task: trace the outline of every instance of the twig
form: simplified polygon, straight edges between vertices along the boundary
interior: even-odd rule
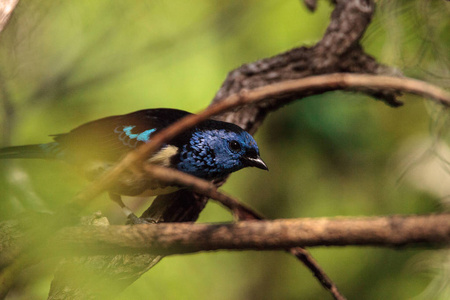
[[[330,292],[334,299],[339,300],[344,300],[347,298],[342,295],[337,286],[328,276],[318,263],[306,249],[302,247],[295,247],[288,250],[288,251],[295,256],[304,263],[304,264],[313,274],[318,280],[324,288]]]
[[[250,219],[257,220],[261,220],[265,218],[260,215],[234,198],[219,192],[216,186],[211,182],[176,170],[155,165],[148,164],[143,168],[146,174],[142,174],[142,176],[150,175],[153,178],[166,184],[182,186],[188,188],[197,193],[201,194],[219,202],[232,211],[233,214],[237,220],[246,220]]]

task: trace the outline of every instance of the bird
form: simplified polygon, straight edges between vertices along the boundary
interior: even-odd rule
[[[191,113],[182,110],[165,108],[155,108],[136,111],[127,114],[110,116],[83,124],[67,133],[52,135],[54,141],[47,143],[0,148],[0,159],[30,158],[63,160],[81,170],[88,179],[93,180],[115,165],[128,153],[143,144],[149,142],[156,133]],[[163,145],[147,162],[167,167],[207,180],[214,180],[222,178],[245,167],[254,167],[265,170],[269,169],[260,156],[258,145],[252,136],[236,124],[216,120],[208,119],[185,131]],[[119,204],[126,216],[135,224],[141,222],[123,202],[121,196],[152,196],[171,193],[183,187],[172,186],[150,179],[142,184],[137,184],[133,178],[127,181],[126,178],[109,190],[110,198]]]

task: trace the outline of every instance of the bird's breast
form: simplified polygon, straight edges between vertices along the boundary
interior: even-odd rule
[[[161,166],[167,167],[171,167],[171,161],[174,156],[177,155],[179,149],[175,146],[171,145],[167,145],[159,151],[152,156],[152,157],[147,160],[149,163]]]

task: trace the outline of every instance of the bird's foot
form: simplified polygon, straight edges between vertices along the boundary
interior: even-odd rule
[[[157,220],[149,217],[145,218],[141,218],[137,217],[134,213],[132,213],[128,215],[126,224],[128,225],[147,224],[156,224],[157,222]]]

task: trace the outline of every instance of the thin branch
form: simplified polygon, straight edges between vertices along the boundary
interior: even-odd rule
[[[3,135],[0,141],[0,145],[7,145],[10,141],[12,124],[15,118],[15,113],[13,105],[11,99],[11,95],[7,88],[6,80],[0,72],[0,92],[1,104],[3,112],[2,130]],[[5,0],[0,2],[0,32],[2,32],[10,19],[19,0]]]
[[[162,224],[147,224],[132,226],[95,226],[66,228],[57,234],[56,241],[61,248],[68,247],[74,247],[78,250],[83,249],[91,253],[105,254],[116,253],[147,253],[168,255],[218,250],[281,250],[294,247],[333,246],[373,246],[394,247],[418,245],[447,246],[450,242],[450,213],[439,214],[400,216],[345,218],[313,218],[265,221],[246,221],[230,224],[160,223]]]
[[[318,280],[323,287],[330,292],[334,299],[339,300],[344,300],[347,298],[343,295],[342,295],[337,286],[329,277],[318,263],[306,249],[302,247],[295,247],[288,250],[291,254],[295,256],[304,263],[304,264],[313,274]]]
[[[162,145],[182,132],[211,117],[235,107],[268,99],[275,99],[287,94],[298,94],[303,97],[307,93],[360,88],[366,89],[383,90],[390,89],[397,92],[406,92],[433,99],[446,107],[450,106],[450,93],[434,85],[415,79],[386,76],[341,73],[315,76],[273,84],[252,90],[244,90],[237,94],[233,94],[217,104],[209,107],[196,115],[190,115],[182,119],[155,135],[150,142],[129,153],[121,162],[79,194],[74,200],[80,207],[106,190],[114,183],[122,172],[156,152]]]
[[[237,220],[261,220],[265,218],[260,215],[234,198],[220,192],[214,184],[213,182],[201,179],[197,177],[172,169],[155,165],[148,164],[142,169],[147,173],[140,176],[149,176],[166,184],[182,186],[187,188],[197,193],[201,194],[219,202],[232,211],[233,214]]]
[[[150,176],[167,184],[183,186],[190,189],[195,192],[201,194],[219,202],[230,210],[231,210],[235,218],[240,221],[259,220],[264,220],[264,217],[234,198],[222,193],[218,191],[217,187],[213,183],[185,173],[171,169],[154,165],[146,165],[143,170]],[[336,284],[328,276],[308,251],[301,247],[295,247],[288,250],[287,251],[298,258],[314,275],[318,279],[322,286],[332,294],[334,299],[341,300],[346,299],[340,292]]]
[[[8,22],[15,8],[19,1],[20,0],[4,0],[0,1],[0,33],[4,29]]]

